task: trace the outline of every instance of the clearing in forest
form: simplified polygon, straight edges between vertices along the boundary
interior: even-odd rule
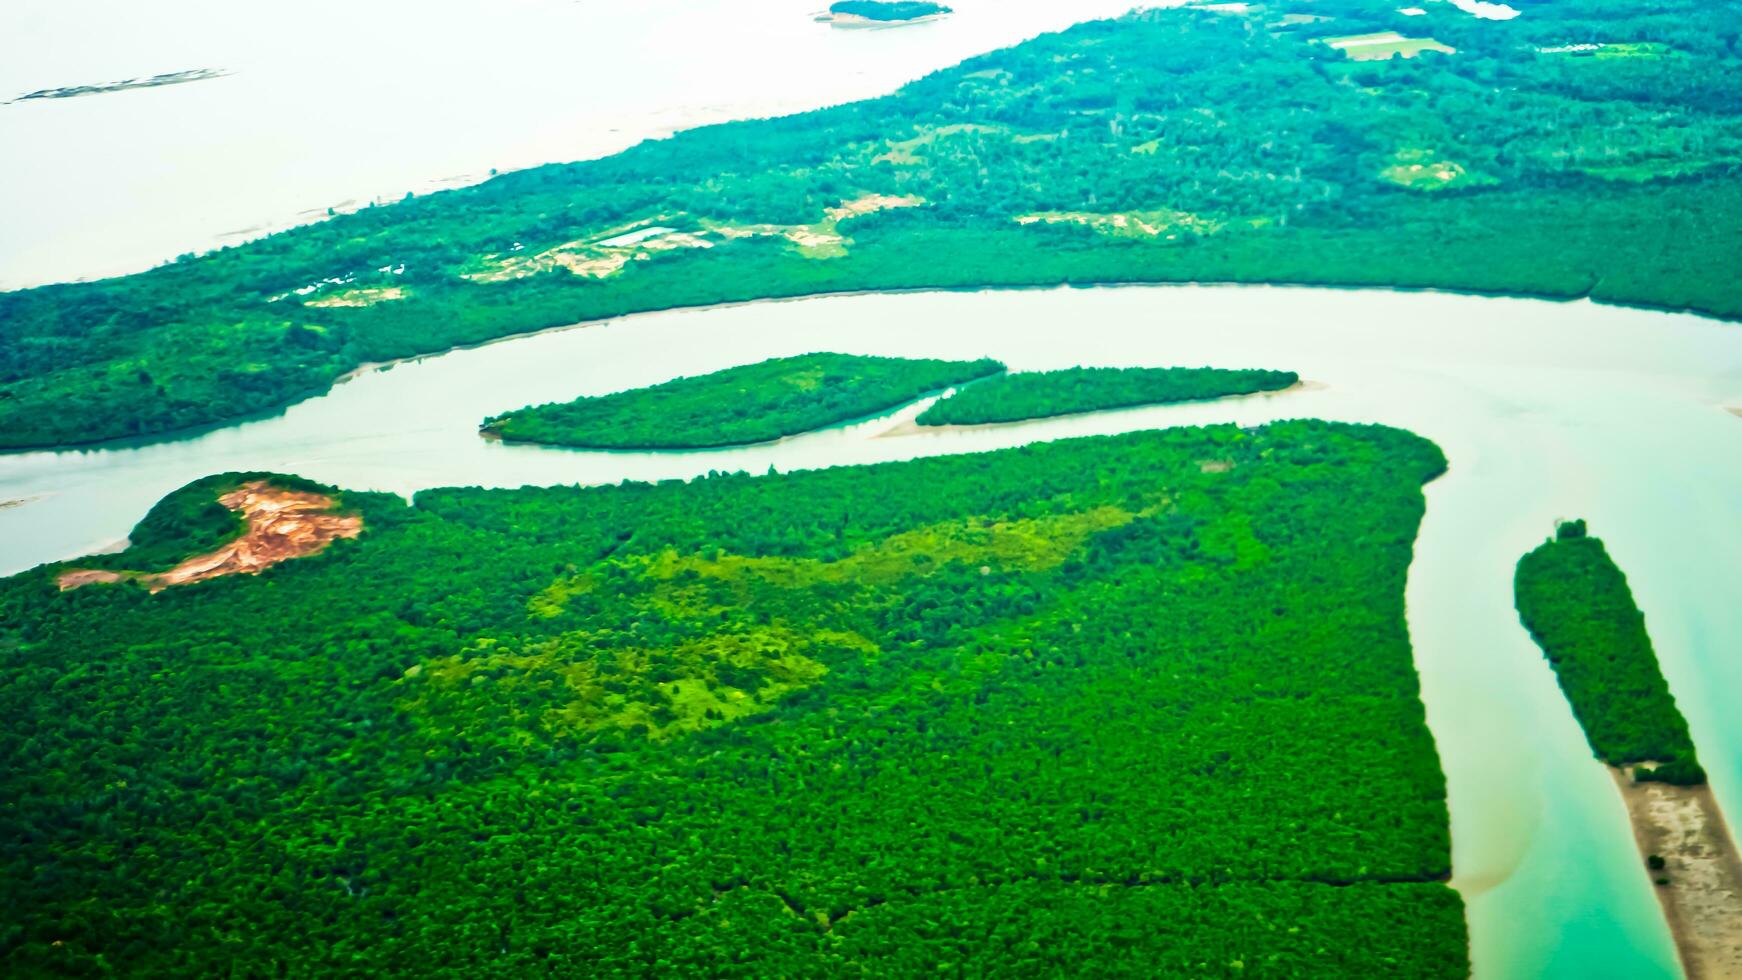
[[[1412,58],[1425,51],[1433,51],[1448,54],[1455,53],[1455,49],[1430,38],[1410,38],[1395,32],[1381,32],[1369,34],[1324,39],[1323,43],[1342,52],[1352,60],[1361,61],[1389,60],[1393,57]]]
[[[362,530],[362,517],[334,511],[335,501],[326,495],[285,489],[263,480],[251,481],[218,498],[222,505],[243,515],[247,527],[241,536],[218,548],[189,558],[161,573],[97,569],[73,569],[58,574],[57,582],[63,591],[97,583],[139,581],[154,593],[166,588],[234,574],[255,574],[282,562],[319,553],[338,538],[355,538]]]

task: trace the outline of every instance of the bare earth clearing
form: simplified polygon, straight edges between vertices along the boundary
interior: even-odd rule
[[[154,593],[173,585],[180,585],[233,574],[254,574],[283,561],[316,554],[338,538],[354,538],[363,530],[361,517],[333,512],[334,499],[321,494],[286,490],[265,481],[251,481],[219,498],[221,504],[244,515],[248,526],[240,537],[209,553],[188,558],[164,573],[79,569],[62,572],[56,579],[62,591],[90,584],[136,580]]]
[[[1668,880],[1656,887],[1658,896],[1689,980],[1742,979],[1742,862],[1709,786],[1677,786],[1660,783],[1635,783],[1625,769],[1610,769],[1625,800],[1642,860],[1656,854],[1664,860],[1664,868],[1648,872],[1657,880]]]

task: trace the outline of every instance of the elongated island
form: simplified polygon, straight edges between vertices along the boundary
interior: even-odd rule
[[[1692,980],[1742,977],[1742,859],[1700,764],[1685,721],[1668,687],[1625,577],[1581,519],[1560,524],[1555,537],[1524,557],[1518,565],[1514,589],[1521,619],[1549,659],[1596,756],[1608,764],[1625,803],[1641,855],[1642,871],[1652,878],[1684,968]]]

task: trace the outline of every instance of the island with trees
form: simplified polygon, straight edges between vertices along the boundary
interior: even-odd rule
[[[1669,689],[1628,582],[1599,539],[1589,536],[1585,520],[1561,522],[1554,537],[1521,559],[1515,575],[1515,599],[1522,622],[1548,658],[1595,755],[1609,765],[1627,805],[1645,872],[1654,880],[1684,968],[1693,977],[1742,976],[1742,860],[1697,758],[1687,724]]]
[[[368,975],[537,973],[748,977],[916,974],[963,962],[988,975],[1467,976],[1463,902],[1451,886],[1446,785],[1425,719],[1404,616],[1404,590],[1426,482],[1445,468],[1434,445],[1397,429],[1314,422],[1142,432],[871,466],[592,488],[446,489],[401,496],[316,488],[361,520],[362,533],[268,568],[151,590],[137,580],[58,586],[83,560],[0,579],[0,862],[10,898],[0,957],[13,975],[280,973]],[[169,562],[233,538],[234,517],[209,506],[238,476],[186,488],[136,536]]]
[[[839,0],[829,6],[827,16],[835,25],[892,25],[915,22],[936,18],[952,12],[948,6],[923,0]]]
[[[157,433],[228,420],[318,394],[357,367],[633,311],[853,290],[1150,282],[1274,282],[1443,289],[1574,298],[1742,317],[1742,103],[1742,58],[1727,9],[1693,0],[1596,0],[1530,5],[1527,15],[1495,22],[1436,7],[1431,33],[1453,53],[1361,61],[1322,41],[1387,32],[1415,36],[1423,26],[1390,8],[1346,0],[1287,0],[1243,9],[1151,9],[1038,37],[917,80],[886,97],[784,117],[699,128],[597,160],[546,166],[313,224],[127,277],[0,293],[0,448],[42,447]]]
[[[853,28],[857,26],[873,26],[879,28],[932,21],[952,11],[940,3],[928,3],[921,0],[841,0],[829,5],[829,11],[821,18],[841,28]]]
[[[1200,368],[1076,368],[1062,370],[1010,373],[963,388],[931,405],[914,420],[921,426],[968,425],[1009,422],[1128,407],[1207,400],[1290,388],[1300,382],[1297,373],[1288,371]]]
[[[771,441],[884,412],[933,392],[1004,371],[1004,366],[995,360],[955,361],[816,353],[768,360],[622,392],[524,408],[484,420],[483,433],[505,440],[590,449],[701,449]]]
[[[225,77],[230,72],[208,68],[201,68],[126,79],[107,83],[76,85],[35,90],[20,95],[11,102],[21,102],[33,100],[60,99],[182,84]]]

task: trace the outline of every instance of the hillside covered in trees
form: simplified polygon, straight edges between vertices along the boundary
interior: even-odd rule
[[[130,277],[0,294],[0,447],[40,446],[156,432],[236,417],[318,393],[355,366],[628,311],[843,290],[1136,281],[1275,281],[1459,289],[1597,299],[1742,316],[1742,103],[1742,23],[1726,5],[1683,0],[1518,0],[1521,17],[1493,22],[1438,3],[1418,17],[1362,0],[1299,0],[1239,8],[1154,10],[1079,26],[924,77],[887,97],[788,117],[701,128],[599,160],[510,173],[482,184],[347,215]]]
[[[1284,371],[1200,368],[1081,368],[1009,374],[977,383],[931,405],[915,419],[921,425],[981,424],[1013,421],[1144,405],[1195,401],[1288,388],[1299,381],[1297,373]]]
[[[818,429],[891,409],[931,392],[1003,371],[1004,365],[989,358],[971,362],[817,353],[769,360],[628,391],[524,408],[484,420],[482,430],[506,440],[595,449],[693,449],[763,442]]]
[[[424,491],[413,506],[390,494],[339,492],[337,505],[362,516],[363,534],[263,571],[148,592],[131,582],[58,591],[52,565],[0,582],[0,891],[9,910],[0,948],[7,974],[273,975],[289,962],[302,974],[845,976],[924,972],[1120,976],[1462,977],[1469,971],[1461,901],[1451,888],[1445,784],[1425,721],[1404,620],[1404,584],[1427,481],[1445,466],[1432,444],[1390,428],[1294,422],[1149,432],[867,467],[604,488]],[[189,552],[227,533],[199,499],[238,478],[228,474],[175,495],[152,527],[189,526]],[[160,532],[143,536],[156,557],[177,558]]]
[[[1598,538],[1587,536],[1584,520],[1563,524],[1555,537],[1523,557],[1515,576],[1515,599],[1522,621],[1549,659],[1595,754],[1613,767],[1650,762],[1633,770],[1637,779],[1691,785],[1705,782],[1686,723],[1662,675],[1641,614],[1624,577]]]

